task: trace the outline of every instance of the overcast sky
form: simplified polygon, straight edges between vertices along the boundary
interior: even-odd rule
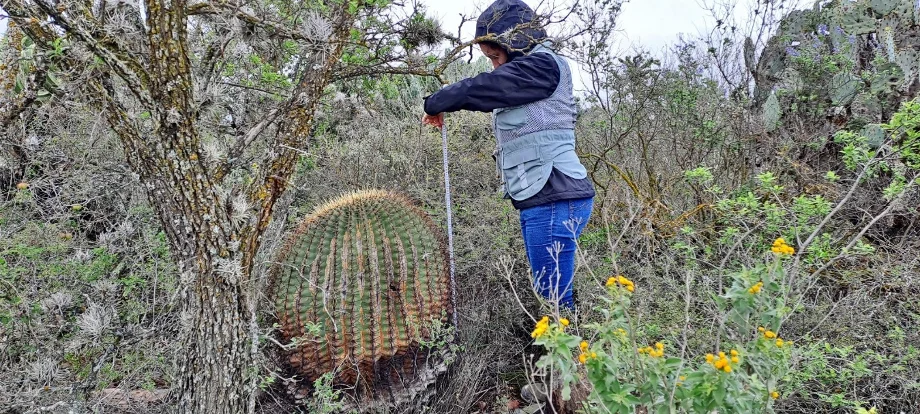
[[[683,34],[694,37],[709,24],[708,13],[701,5],[700,0],[631,0],[623,5],[622,11],[617,23],[619,34],[615,40],[618,49],[625,50],[632,46],[637,46],[658,56],[662,56],[665,49],[677,40],[679,35]],[[443,28],[451,33],[456,33],[461,14],[474,17],[494,0],[418,0],[428,7],[428,15],[439,19]],[[474,36],[474,23],[467,23],[464,27],[463,39],[468,40]],[[541,0],[523,0],[532,7],[540,5]],[[576,73],[576,88],[580,90],[582,74]],[[740,2],[746,2],[751,0],[734,0]]]
[[[696,35],[707,23],[707,13],[700,5],[698,0],[633,0],[624,4],[622,13],[617,23],[622,32],[619,40],[625,45],[641,45],[644,49],[656,53],[677,39],[678,34]],[[455,0],[451,1],[435,0],[419,0],[428,7],[429,15],[439,18],[444,28],[454,34],[460,21],[460,13],[477,17],[478,11],[488,5],[492,0]],[[465,28],[465,39],[472,38],[474,26],[469,22]],[[540,0],[523,0],[533,7],[540,4]]]

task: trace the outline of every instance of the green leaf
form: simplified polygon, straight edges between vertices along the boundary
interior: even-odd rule
[[[714,389],[712,394],[717,404],[720,404],[725,401],[726,394],[727,390],[725,388],[723,384],[720,384]]]
[[[681,364],[682,363],[682,359],[674,357],[670,358],[665,359],[665,366],[670,370],[678,368]]]

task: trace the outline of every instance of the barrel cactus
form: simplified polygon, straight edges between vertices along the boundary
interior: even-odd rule
[[[303,220],[286,240],[269,273],[268,294],[274,305],[284,350],[281,365],[302,383],[292,389],[296,398],[305,397],[311,383],[327,373],[333,373],[333,384],[352,390],[355,403],[401,395],[410,398],[434,379],[432,372],[444,369],[444,359],[435,344],[443,341],[453,307],[447,257],[441,233],[425,213],[406,198],[391,192],[372,190],[344,195],[323,205]]]

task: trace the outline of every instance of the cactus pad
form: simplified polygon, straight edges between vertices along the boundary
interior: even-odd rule
[[[447,321],[452,310],[447,256],[440,232],[425,213],[403,196],[384,191],[365,191],[342,196],[321,206],[303,221],[287,239],[269,273],[269,297],[275,308],[283,343],[290,348],[285,352],[282,365],[306,384],[310,384],[325,373],[334,372],[334,383],[345,386],[361,394],[361,399],[376,399],[380,394],[392,395],[394,389],[405,390],[417,385],[419,375],[430,377],[430,344],[441,340],[437,328]]]
[[[904,83],[900,86],[906,87],[913,83],[917,77],[919,72],[918,67],[920,63],[920,52],[909,50],[896,52],[895,63],[899,66],[904,77]]]
[[[858,3],[855,3],[840,7],[837,17],[839,24],[848,34],[857,35],[862,35],[872,33],[876,28],[876,20],[867,14],[867,8]]]
[[[881,15],[886,15],[896,8],[902,1],[900,0],[870,0],[870,6],[873,11]]]
[[[836,106],[842,106],[850,104],[860,91],[862,87],[861,79],[847,72],[839,72],[831,79],[830,92],[832,103]]]
[[[782,113],[778,99],[774,91],[768,97],[764,105],[764,112],[763,116],[764,120],[764,124],[766,131],[771,132],[776,129],[779,125]]]
[[[885,141],[886,137],[885,131],[880,125],[876,124],[869,124],[864,127],[862,131],[862,135],[866,137],[866,144],[872,149],[876,149],[880,148]]]
[[[870,80],[871,92],[875,94],[886,94],[896,90],[901,87],[905,80],[904,74],[902,70],[897,64],[890,64],[879,65]]]

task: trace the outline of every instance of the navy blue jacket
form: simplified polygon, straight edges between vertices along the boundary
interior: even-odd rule
[[[531,55],[525,54],[546,37],[542,29],[533,28],[509,39],[499,38],[498,42],[509,54],[509,61],[494,70],[452,84],[425,98],[424,110],[428,115],[464,110],[490,112],[495,109],[522,105],[548,98],[555,92],[560,80],[560,70],[552,55],[542,53]],[[542,190],[526,200],[511,200],[515,208],[522,209],[560,200],[593,197],[596,193],[589,178],[574,179],[554,169]],[[533,11],[520,0],[496,0],[477,20],[476,37],[505,33],[516,25],[529,22],[535,17]]]
[[[486,72],[445,87],[436,93],[426,98],[424,108],[425,112],[430,115],[461,110],[490,112],[494,109],[522,105],[548,98],[557,89],[560,71],[554,58],[548,54],[540,53],[521,57],[500,66],[491,72]]]

